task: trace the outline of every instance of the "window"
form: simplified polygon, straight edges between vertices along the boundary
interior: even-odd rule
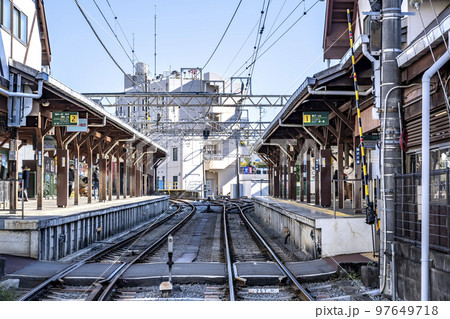
[[[25,14],[15,7],[13,7],[10,0],[0,0],[0,20],[1,24],[6,30],[11,31],[12,27],[12,32],[14,36],[22,41],[22,42],[27,43],[27,34],[28,20]],[[11,8],[13,11],[13,20],[11,25]]]
[[[14,8],[13,11],[13,35],[18,38],[19,37],[20,23],[20,11],[16,8]]]
[[[1,12],[1,16],[0,17],[1,21],[1,25],[7,29],[8,30],[12,29],[11,28],[11,4],[10,0],[0,0],[1,4],[0,8]]]
[[[178,176],[173,176],[173,189],[178,189]]]
[[[25,14],[21,12],[20,17],[20,38],[23,42],[27,43],[27,18]]]
[[[173,156],[172,154],[173,161],[178,161],[178,150],[177,148],[173,148]]]

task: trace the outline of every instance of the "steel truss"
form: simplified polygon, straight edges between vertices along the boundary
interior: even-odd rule
[[[290,97],[289,95],[246,95],[234,93],[216,93],[194,92],[172,92],[168,93],[162,92],[139,92],[127,93],[85,93],[84,95],[94,100],[99,104],[105,107],[197,107],[234,107],[238,106],[245,107],[283,107]],[[128,99],[129,103],[120,103],[124,98]]]

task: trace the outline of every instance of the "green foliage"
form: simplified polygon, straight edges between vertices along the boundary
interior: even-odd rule
[[[254,162],[253,165],[258,168],[263,168],[267,167],[267,164],[265,162],[261,161],[257,162]]]
[[[7,289],[3,287],[0,287],[0,301],[12,301],[16,300],[17,297],[15,291],[12,289]]]

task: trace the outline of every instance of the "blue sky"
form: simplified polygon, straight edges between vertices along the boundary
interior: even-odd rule
[[[240,0],[190,0],[145,1],[141,0],[108,0],[131,43],[133,32],[135,39],[135,52],[139,60],[149,64],[153,74],[154,32],[154,12],[156,4],[157,16],[157,73],[170,69],[177,70],[183,67],[202,67],[210,56],[223,33],[237,5]],[[52,54],[51,72],[54,77],[80,92],[102,92],[123,91],[123,74],[114,64],[95,37],[79,11],[73,0],[46,0],[45,4]],[[320,1],[280,40],[256,62],[253,78],[253,94],[291,94],[301,83],[305,77],[325,68],[322,56],[322,45],[325,9],[325,1]],[[247,43],[243,46],[245,40],[260,17],[263,0],[243,0],[238,12],[224,40],[205,70],[217,73],[223,76],[231,76],[251,56],[256,36],[256,29],[252,33]],[[97,25],[96,21],[113,36],[92,0],[79,0],[80,4],[92,19],[94,26],[112,54],[127,72],[132,72],[132,65],[120,47]],[[268,11],[263,40],[268,36],[270,29],[274,30],[300,1],[288,0],[272,0]],[[296,20],[302,15],[304,10],[310,8],[317,0],[305,0],[286,22],[261,49],[260,54]],[[108,5],[107,0],[96,0],[126,49],[130,50]],[[234,63],[229,65],[241,47],[241,51]]]

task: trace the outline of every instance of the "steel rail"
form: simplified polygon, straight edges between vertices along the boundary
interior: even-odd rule
[[[307,291],[297,280],[295,276],[281,260],[272,249],[270,246],[260,234],[249,220],[245,215],[242,208],[239,204],[235,202],[231,202],[231,204],[236,206],[239,210],[240,215],[242,219],[251,230],[268,252],[272,258],[278,265],[283,273],[293,282],[300,292],[300,296],[302,300],[307,301],[313,301],[315,300]],[[249,210],[250,206],[247,202],[245,206],[245,208]]]
[[[109,252],[134,240],[138,237],[155,228],[159,226],[168,220],[172,218],[175,214],[179,213],[182,207],[179,204],[175,203],[178,207],[173,213],[153,224],[149,227],[145,229],[140,231],[126,240],[120,242],[105,248],[96,253],[92,256],[90,256],[78,262],[63,269],[37,286],[21,297],[18,301],[28,301],[32,300],[41,293],[45,289],[57,280],[62,278],[71,272],[79,268],[89,262],[96,259]],[[171,201],[173,203],[175,202]]]
[[[233,270],[230,250],[230,246],[228,234],[227,212],[226,205],[222,202],[217,202],[220,203],[223,208],[223,221],[225,252],[227,267],[228,282],[229,288],[230,301],[235,301],[234,280],[234,274]]]
[[[120,277],[135,263],[141,259],[142,257],[158,248],[164,243],[168,236],[175,232],[185,224],[192,216],[195,212],[196,208],[193,204],[179,200],[177,200],[185,203],[191,206],[192,210],[183,220],[173,227],[151,245],[145,249],[136,257],[133,260],[128,262],[109,280],[100,283],[104,288],[104,284],[108,284],[103,290],[98,298],[92,298],[92,300],[100,301],[104,301],[110,294],[115,286]],[[99,293],[97,291],[97,296]]]

